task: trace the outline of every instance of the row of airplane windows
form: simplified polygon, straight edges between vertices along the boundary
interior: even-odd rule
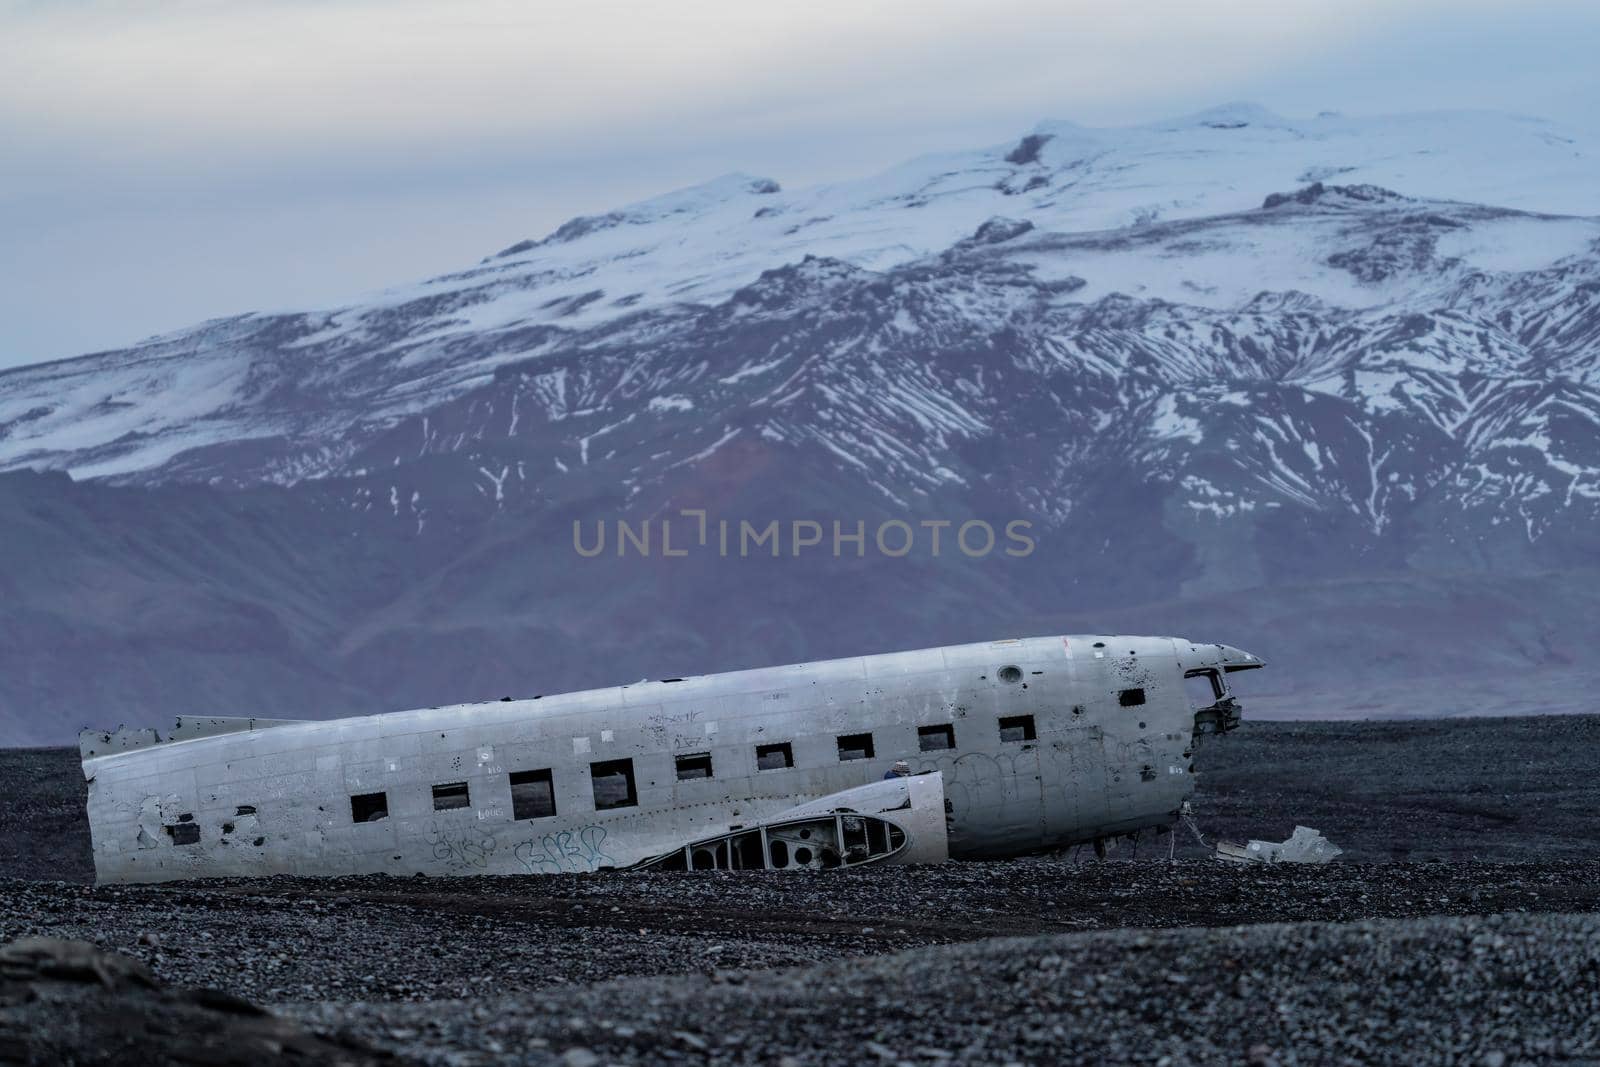
[[[638,806],[632,758],[591,762],[591,784],[595,811]],[[513,818],[519,821],[557,815],[552,769],[545,769],[511,772],[508,777],[513,804]],[[357,823],[375,822],[388,817],[388,791],[351,795],[352,820]],[[463,781],[433,785],[432,792],[434,811],[471,808],[470,783]],[[779,742],[755,746],[758,772],[795,767],[792,742]],[[842,762],[875,758],[874,736],[869,732],[836,736],[838,759]],[[997,722],[1002,743],[1021,743],[1036,740],[1037,732],[1033,715],[1000,716]],[[714,777],[711,752],[675,755],[676,776],[681,782]],[[956,747],[955,730],[949,723],[918,727],[919,750],[923,752],[950,751]],[[163,827],[176,845],[198,845],[201,830],[192,813],[179,815],[176,822]],[[1143,688],[1120,691],[1119,704],[1123,707],[1141,706],[1146,701]],[[254,816],[257,809],[253,805],[239,805],[237,817]],[[234,822],[223,824],[224,835],[234,832]],[[1072,707],[1074,716],[1084,713],[1081,705]],[[253,844],[261,846],[266,838],[257,836]]]
[[[591,785],[595,811],[638,806],[632,758],[591,762]],[[508,776],[515,820],[544,818],[557,815],[552,769],[511,772]],[[351,795],[352,819],[358,823],[378,821],[388,817],[387,792]],[[471,808],[470,785],[464,781],[432,786],[434,811]],[[840,762],[875,758],[874,736],[869,732],[836,736],[837,754]],[[1001,716],[998,722],[1001,743],[1022,743],[1037,740],[1036,724],[1033,715]],[[755,746],[757,771],[793,768],[794,756],[791,742],[779,742]],[[714,775],[710,752],[679,754],[674,758],[678,781],[709,779]],[[948,723],[918,727],[919,751],[926,752],[953,750],[956,746],[954,726]],[[1122,691],[1120,703],[1126,707],[1144,703],[1143,689]]]

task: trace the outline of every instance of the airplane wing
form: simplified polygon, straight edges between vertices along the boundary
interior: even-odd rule
[[[675,870],[826,869],[881,863],[939,863],[949,857],[942,772],[932,772],[913,776],[887,779],[831,794],[782,811],[761,822],[686,843],[681,847],[639,862],[633,870]]]

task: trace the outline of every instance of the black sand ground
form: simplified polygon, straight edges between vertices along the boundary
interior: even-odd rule
[[[156,981],[218,988],[271,1006],[334,1040],[326,1047],[387,1049],[430,1062],[814,1062],[1425,1062],[1600,1063],[1600,791],[1590,766],[1600,747],[1600,717],[1393,723],[1253,724],[1200,750],[1199,823],[1209,836],[1282,838],[1298,822],[1318,827],[1350,853],[1327,868],[1233,869],[1206,858],[1187,836],[1177,864],[1165,863],[1166,839],[1149,839],[1101,864],[1066,857],[824,874],[597,875],[549,878],[273,880],[111,888],[19,879],[84,879],[90,875],[76,760],[60,750],[0,753],[0,877],[0,942],[35,933],[87,940],[148,964]],[[0,1034],[52,1033],[66,1001],[0,1008]],[[23,1061],[51,1062],[61,1048],[21,1044]]]

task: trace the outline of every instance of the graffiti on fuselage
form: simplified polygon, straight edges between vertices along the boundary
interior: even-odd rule
[[[704,734],[694,729],[695,725],[700,722],[703,713],[699,708],[686,711],[673,713],[654,713],[646,719],[645,730],[658,745],[675,750],[698,747],[706,743]]]
[[[605,866],[615,866],[616,861],[602,848],[608,832],[604,826],[592,824],[576,830],[557,831],[518,844],[513,851],[516,858],[530,874],[589,873]]]
[[[1039,788],[1037,753],[1031,748],[1011,753],[971,752],[933,762],[931,769],[943,771],[953,853],[964,851],[966,842],[981,837],[987,848],[1002,840],[1007,844],[1022,847],[1037,845],[1043,829],[1042,803]]]
[[[486,870],[497,845],[495,838],[487,831],[477,827],[461,830],[444,830],[435,822],[430,828],[427,838],[434,859],[452,870]]]

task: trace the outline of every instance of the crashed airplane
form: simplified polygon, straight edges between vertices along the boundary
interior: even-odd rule
[[[323,721],[182,717],[165,740],[153,730],[84,731],[80,740],[97,877],[101,883],[286,874],[542,874],[633,867],[664,869],[804,869],[1008,857],[1172,826],[1193,788],[1194,735],[1225,732],[1240,722],[1227,674],[1263,666],[1257,657],[1228,646],[1161,637],[1060,636],[997,641],[651,682],[570,694]]]

